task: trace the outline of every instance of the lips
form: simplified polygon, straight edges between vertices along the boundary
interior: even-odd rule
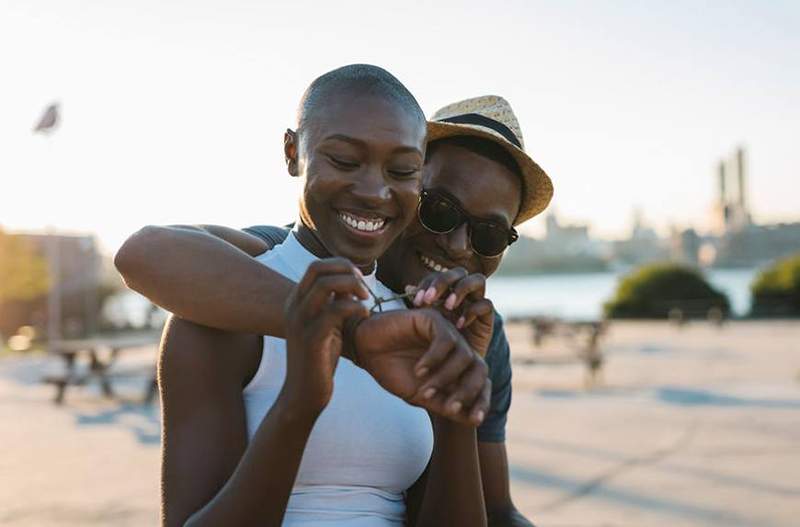
[[[368,215],[356,213],[349,211],[338,210],[337,213],[339,220],[352,230],[360,234],[368,235],[372,235],[380,233],[384,231],[386,226],[390,221],[387,217],[376,215]]]

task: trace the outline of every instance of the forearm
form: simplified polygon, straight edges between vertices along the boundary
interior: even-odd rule
[[[308,438],[318,413],[299,410],[299,406],[291,403],[281,396],[263,420],[232,476],[212,500],[188,519],[185,525],[191,527],[227,525],[233,526],[248,525],[281,526],[285,511]]]
[[[462,425],[442,417],[434,416],[435,446],[429,469],[429,473],[424,496],[416,524],[420,526],[437,525],[482,526],[487,525],[486,514],[480,472],[475,428],[467,425]]]
[[[289,279],[263,265],[235,246],[202,230],[180,227],[151,227],[142,229],[127,240],[115,257],[115,265],[129,287],[181,318],[218,329],[281,337],[285,335],[283,306],[294,285]],[[256,251],[255,242],[251,242],[248,250]]]

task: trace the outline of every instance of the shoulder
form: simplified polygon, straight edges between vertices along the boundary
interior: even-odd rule
[[[163,334],[159,355],[159,378],[164,388],[177,388],[189,386],[195,380],[206,386],[229,386],[234,389],[243,387],[254,374],[260,361],[261,349],[261,336],[228,332],[197,324],[172,316],[168,321]]]
[[[286,239],[291,230],[291,225],[280,227],[281,226],[256,225],[241,229],[245,232],[258,237],[272,246],[280,244]]]

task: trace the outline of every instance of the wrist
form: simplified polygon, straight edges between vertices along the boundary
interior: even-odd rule
[[[450,418],[436,414],[431,414],[434,432],[437,436],[445,436],[457,438],[465,438],[476,437],[476,427],[472,425],[460,423]]]
[[[362,366],[358,356],[358,353],[356,343],[356,333],[360,323],[365,319],[352,317],[344,321],[342,335],[342,348],[341,355],[360,367]]]
[[[294,426],[313,426],[316,420],[324,409],[325,405],[314,404],[305,397],[300,396],[293,394],[291,390],[288,390],[284,388],[280,393],[274,405],[274,409],[277,413],[277,416],[283,424]]]

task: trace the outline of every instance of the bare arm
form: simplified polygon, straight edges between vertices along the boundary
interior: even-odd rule
[[[509,473],[505,443],[479,442],[478,447],[481,475],[488,517],[488,526],[493,527],[533,527],[532,523],[523,516],[515,507],[510,496]]]
[[[260,339],[254,336],[229,334],[173,318],[167,326],[159,364],[164,423],[162,471],[162,522],[163,526],[204,525],[247,525],[256,517],[266,525],[280,525],[308,435],[315,420],[301,412],[288,410],[284,400],[279,400],[265,418],[249,446],[247,442],[242,386],[258,365]],[[219,353],[218,347],[228,347],[227,357]]]
[[[433,416],[435,444],[434,451],[427,472],[424,494],[415,523],[417,527],[449,525],[468,526],[487,526],[487,520],[482,489],[475,430],[472,426],[456,423],[445,418]]]
[[[281,525],[307,441],[316,420],[332,396],[334,373],[341,349],[341,327],[350,316],[367,317],[367,309],[350,295],[338,299],[323,276],[319,281],[312,274],[293,292],[286,306],[287,328],[287,374],[281,391],[245,448],[244,406],[241,390],[257,368],[261,338],[253,336],[224,333],[173,318],[167,329],[160,370],[163,390],[165,432],[164,483],[165,525],[211,526],[224,525]],[[182,327],[200,334],[193,340],[180,333]],[[228,344],[227,354],[219,353],[216,348]],[[218,455],[228,461],[224,465],[213,460]],[[232,459],[241,456],[231,474]],[[219,448],[230,448],[232,452],[221,452]],[[184,481],[190,490],[180,488]]]
[[[263,240],[240,231],[216,226],[197,227],[179,226],[164,227],[147,226],[128,238],[115,256],[115,265],[129,287],[181,318],[211,327],[230,331],[272,335],[278,337],[285,337],[283,306],[294,285],[292,281],[256,261],[251,257],[270,248]]]

